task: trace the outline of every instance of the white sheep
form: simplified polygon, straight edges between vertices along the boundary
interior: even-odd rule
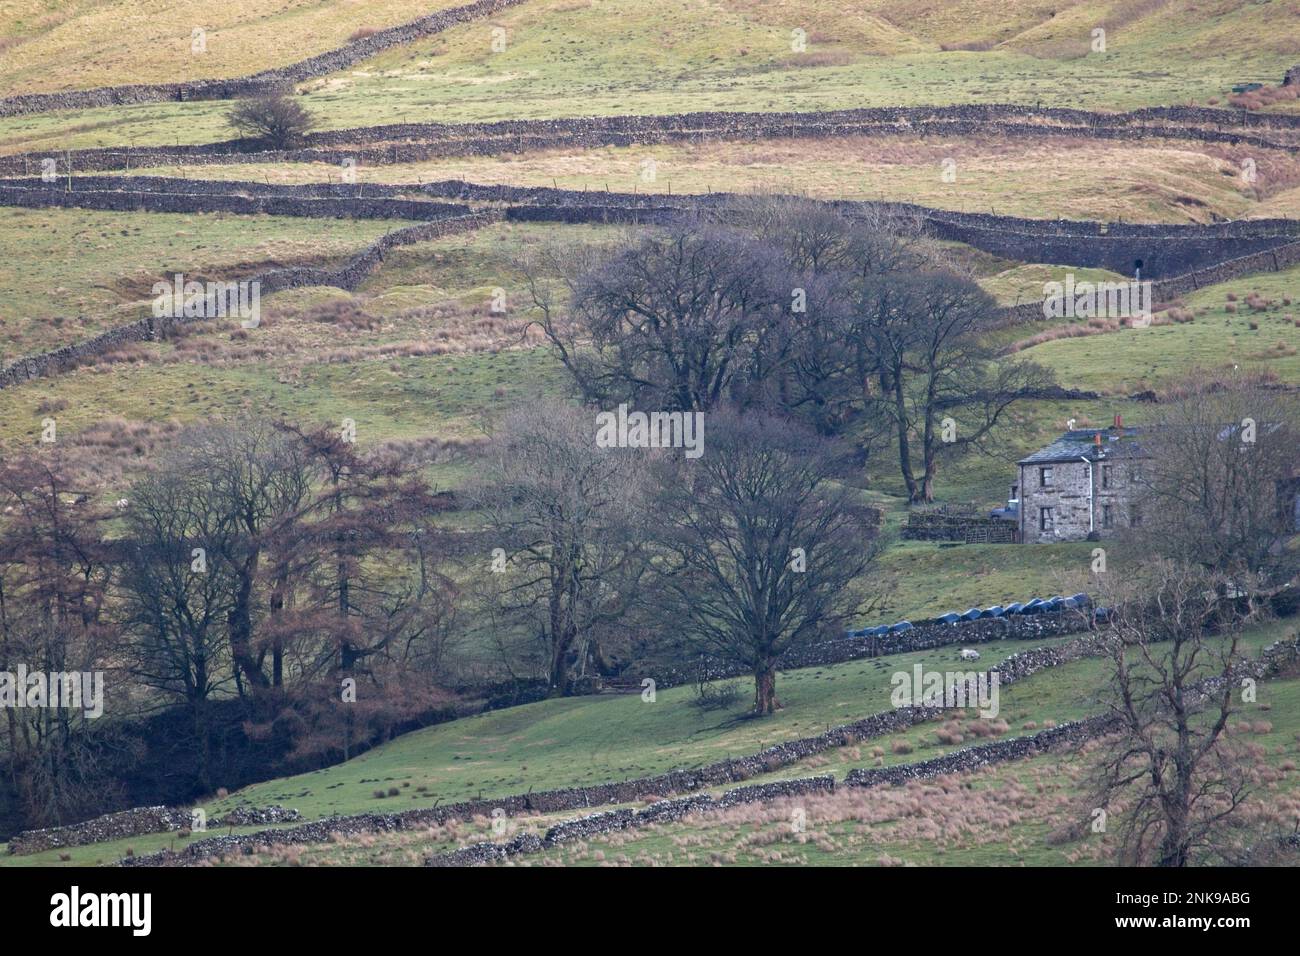
[[[119,509],[123,509],[127,508],[129,503],[127,499],[121,498],[116,501],[116,507]]]
[[[960,656],[963,661],[971,661],[978,660],[980,656],[979,652],[973,649],[962,649],[960,652]]]

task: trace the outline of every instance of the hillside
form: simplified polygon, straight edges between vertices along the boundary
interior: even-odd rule
[[[11,0],[0,20],[0,650],[11,669],[108,675],[99,716],[0,702],[0,866],[602,866],[1126,866],[1294,862],[1300,729],[1295,588],[1300,586],[1300,101],[1273,90],[1244,110],[1233,86],[1276,83],[1300,62],[1300,0],[524,0],[499,2]],[[995,715],[898,703],[895,687],[921,673],[1007,675]],[[210,828],[158,823],[124,784],[141,765],[165,774],[177,818],[201,809]],[[666,416],[668,441],[592,437],[593,417],[633,409]],[[1131,740],[1127,767],[1195,761],[1194,772],[1103,775],[1102,756]],[[1085,289],[1078,314],[1048,316],[1053,284]],[[1149,281],[1150,311],[1114,305],[1130,282]],[[169,312],[158,290],[186,281],[199,291]],[[1169,811],[1174,787],[1196,807],[1183,833]],[[1117,823],[1091,839],[1086,816],[1104,804]],[[177,740],[140,739],[161,713]],[[236,107],[263,126],[234,141]],[[1083,594],[1020,614],[1015,602]]]

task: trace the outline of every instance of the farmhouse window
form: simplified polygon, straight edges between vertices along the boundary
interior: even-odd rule
[[[1053,519],[1053,507],[1042,507],[1040,510],[1040,531],[1048,531],[1052,530],[1054,526]]]
[[[1040,467],[1040,486],[1044,488],[1049,488],[1053,486],[1053,468],[1049,466],[1045,467]]]
[[[1103,465],[1101,471],[1101,485],[1103,489],[1109,489],[1113,487],[1112,476],[1112,466],[1108,465]]]
[[[1109,529],[1113,527],[1113,506],[1105,503],[1102,507],[1102,522],[1103,528]]]
[[[1142,515],[1141,511],[1137,505],[1130,505],[1130,523],[1131,527],[1140,527],[1142,523]]]

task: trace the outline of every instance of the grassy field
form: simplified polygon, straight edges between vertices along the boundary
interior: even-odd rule
[[[330,264],[341,261],[390,230],[391,224],[380,221],[312,220],[290,217],[104,212],[90,210],[0,208],[0,363],[88,338],[102,330],[137,319],[153,298],[152,285],[159,280],[171,282],[175,272],[189,277],[240,278],[290,264]]]
[[[1300,51],[1300,34],[1275,25],[1296,20],[1297,1],[1169,0],[1163,4],[1126,0],[1105,4],[1031,2],[1012,5],[970,0],[936,16],[934,0],[854,0],[847,6],[823,0],[802,0],[795,9],[770,1],[672,0],[650,6],[630,0],[533,0],[494,17],[383,54],[344,73],[305,83],[305,101],[324,129],[407,121],[462,121],[718,109],[758,110],[821,109],[872,105],[1007,102],[1120,109],[1171,103],[1223,103],[1232,85],[1246,81],[1277,83]],[[142,104],[0,120],[0,149],[9,151],[136,143],[200,142],[230,136],[223,119],[228,103]],[[24,67],[48,54],[15,65],[22,88],[58,88],[145,77],[114,64],[135,56],[132,36],[100,70],[47,70],[36,76]],[[189,19],[150,49],[166,48],[157,68],[173,80],[188,63]],[[331,36],[364,22],[400,19],[392,2],[334,17],[334,2],[311,12],[339,22]],[[302,35],[301,49],[319,44],[318,33],[286,21],[277,33],[277,48]],[[265,44],[233,42],[248,63],[267,57]],[[1108,28],[1106,52],[1090,52],[1091,30]],[[225,15],[234,20],[261,1],[244,0]],[[10,49],[40,51],[42,39],[29,37]],[[78,66],[98,53],[78,58],[65,48],[60,62]],[[506,49],[493,51],[494,27],[505,29]],[[794,29],[805,31],[806,50],[792,50]],[[90,45],[99,35],[86,30],[79,42]],[[63,35],[76,44],[74,18]]]
[[[1168,385],[1195,368],[1212,369],[1235,367],[1274,374],[1283,382],[1300,382],[1300,326],[1295,322],[1300,313],[1300,267],[1277,273],[1265,273],[1227,282],[1186,296],[1184,302],[1196,315],[1192,323],[1122,329],[1116,332],[1079,338],[1062,338],[1032,347],[1018,354],[1056,369],[1062,381],[1071,386],[1117,396]],[[1243,301],[1253,291],[1274,302],[1274,308],[1254,313]]]
[[[134,83],[164,83],[239,76],[294,62],[343,45],[358,28],[382,28],[404,23],[436,10],[461,5],[465,0],[238,0],[220,5],[200,0],[174,0],[165,4],[134,0],[7,0],[0,28],[0,86],[7,95]],[[195,28],[205,30],[205,50],[195,52],[192,41]]]

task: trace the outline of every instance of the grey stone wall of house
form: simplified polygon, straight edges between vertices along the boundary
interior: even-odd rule
[[[1081,461],[1019,465],[1021,541],[1029,543],[1046,543],[1087,539],[1091,532],[1102,538],[1112,537],[1123,528],[1130,526],[1137,515],[1133,506],[1134,474],[1135,462],[1130,460],[1102,461],[1093,463],[1091,477],[1089,466]],[[1043,509],[1051,509],[1051,528],[1043,529]],[[1044,487],[1042,472],[1044,468],[1051,468],[1051,485]]]

